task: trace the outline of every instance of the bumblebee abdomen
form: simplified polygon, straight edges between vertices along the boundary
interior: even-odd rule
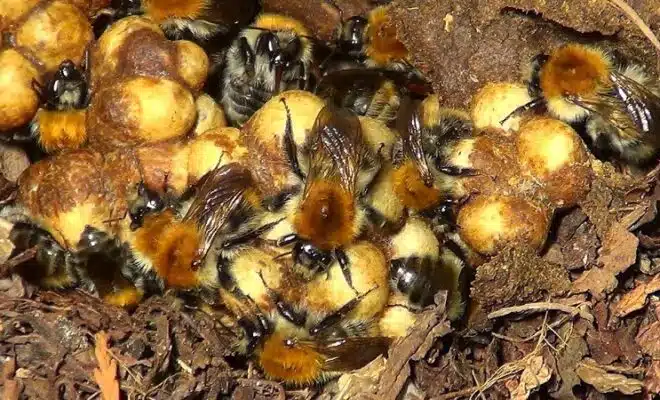
[[[390,262],[390,269],[391,283],[393,288],[408,296],[411,303],[423,306],[432,303],[434,294],[434,285],[433,281],[434,269],[438,268],[437,261],[429,257],[407,257],[409,258],[395,259]]]

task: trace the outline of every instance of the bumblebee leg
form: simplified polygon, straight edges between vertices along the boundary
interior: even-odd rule
[[[366,292],[357,296],[332,313],[328,315],[315,325],[309,329],[309,333],[313,336],[335,325],[339,322],[348,314],[359,304],[361,300],[374,290],[378,288],[377,285]]]
[[[271,229],[276,225],[281,222],[284,218],[271,222],[253,230],[248,231],[241,234],[237,236],[227,240],[222,244],[222,249],[227,249],[250,242],[258,238],[263,234]]]
[[[357,293],[356,289],[353,286],[352,282],[352,278],[350,270],[350,261],[345,253],[342,249],[336,249],[334,253],[346,281],[353,291]]]
[[[449,165],[438,165],[437,167],[439,171],[448,175],[455,176],[472,176],[478,174],[478,170],[470,168],[466,168],[453,166]]]
[[[500,124],[504,124],[507,120],[511,118],[522,114],[530,110],[535,109],[545,104],[544,98],[538,97],[523,105],[518,107],[514,110],[502,120],[501,119]]]
[[[297,312],[292,305],[283,300],[279,293],[274,290],[268,286],[263,276],[262,271],[259,271],[259,276],[271,299],[275,304],[278,311],[283,317],[295,325],[300,327],[304,326],[308,315],[304,312]]]
[[[284,106],[286,111],[286,121],[284,139],[285,154],[293,171],[300,179],[304,179],[305,177],[300,168],[297,153],[297,148],[293,137],[291,113],[285,99],[283,98],[280,99]]]
[[[278,247],[282,247],[286,246],[295,242],[299,239],[297,235],[292,233],[281,237],[282,238],[278,239],[277,244]]]
[[[282,209],[287,202],[300,191],[300,186],[293,186],[295,187],[288,188],[277,194],[273,196],[267,198],[262,201],[262,206],[266,209],[271,212],[276,212]]]

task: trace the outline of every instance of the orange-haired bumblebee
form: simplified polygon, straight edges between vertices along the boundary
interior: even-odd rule
[[[41,146],[48,152],[60,149],[63,146],[74,148],[79,146],[86,140],[85,111],[90,99],[86,75],[70,60],[64,60],[55,73],[45,86],[41,86],[37,81],[33,81],[33,88],[40,96],[42,100],[42,107],[35,116],[30,125],[31,136],[39,139]]]
[[[330,57],[322,63],[324,64],[338,55],[342,58],[347,57],[358,61],[369,67],[377,67],[418,73],[408,61],[409,53],[405,45],[399,40],[394,22],[390,19],[390,5],[379,6],[373,9],[365,16],[353,16],[344,21],[342,11],[333,0],[324,0],[330,5],[339,11],[341,23],[338,30],[335,46]]]
[[[401,137],[393,151],[392,160],[394,168],[391,175],[393,192],[405,209],[431,217],[440,216],[450,217],[447,222],[451,222],[451,212],[454,206],[463,200],[463,194],[457,183],[457,177],[474,174],[473,170],[454,165],[448,157],[449,151],[453,144],[472,135],[472,125],[467,114],[456,110],[440,109],[436,118],[423,118],[416,104],[407,97],[401,106],[397,121],[397,130]],[[433,120],[425,124],[424,119]]]
[[[241,268],[242,276],[238,280],[226,274],[223,283],[223,299],[235,315],[244,334],[238,349],[246,355],[253,357],[269,379],[275,379],[291,386],[319,384],[341,373],[362,367],[381,354],[385,354],[391,339],[380,336],[373,317],[380,311],[384,301],[370,302],[365,298],[379,295],[375,286],[357,295],[337,308],[317,310],[307,307],[305,297],[292,300],[293,294],[284,287],[282,292],[271,287],[273,280],[279,286],[283,285],[282,273],[287,271],[272,272],[267,261],[261,264],[253,262],[245,266],[252,269],[248,277]],[[298,282],[291,285],[293,291],[304,292],[304,283]],[[363,308],[369,302],[369,311]],[[250,257],[254,257],[259,253],[254,253]]]
[[[586,121],[586,132],[597,149],[608,151],[627,162],[641,165],[653,159],[657,154],[660,143],[660,128],[657,122],[660,118],[660,87],[638,65],[619,62],[610,54],[600,49],[584,45],[571,43],[560,47],[548,54],[537,55],[531,62],[527,79],[530,93],[535,99],[513,112],[522,112],[543,104],[553,116],[568,123]]]
[[[311,131],[307,137],[302,150],[307,164],[303,169],[298,160],[298,152],[293,137],[289,107],[283,99],[287,114],[287,120],[284,137],[285,151],[293,172],[303,183],[301,193],[289,201],[292,206],[292,221],[294,233],[279,238],[278,245],[285,246],[293,243],[293,257],[296,262],[313,270],[325,271],[333,259],[337,259],[349,285],[351,281],[348,267],[349,261],[342,249],[351,243],[360,233],[364,222],[365,212],[359,199],[366,193],[368,186],[380,167],[380,162],[371,151],[363,138],[361,125],[356,115],[347,110],[338,108],[328,103],[318,114]]]
[[[270,98],[281,91],[293,89],[308,89],[311,84],[311,67],[313,52],[313,45],[306,27],[297,20],[277,14],[261,14],[252,25],[242,31],[226,52],[223,76],[221,101],[228,119],[235,125],[241,125]]]
[[[101,20],[105,16],[109,16],[112,21],[131,15],[145,15],[159,24],[167,36],[171,39],[191,39],[197,41],[205,42],[215,38],[219,35],[228,35],[239,27],[247,25],[255,16],[259,9],[259,3],[255,0],[242,1],[238,3],[226,0],[182,0],[178,1],[166,0],[113,0],[110,7],[97,14],[97,19]]]
[[[187,289],[198,287],[213,287],[218,284],[217,263],[220,256],[226,257],[237,247],[255,238],[272,227],[273,223],[257,227],[258,221],[256,217],[259,201],[252,189],[252,179],[248,170],[238,164],[232,163],[217,168],[209,172],[198,185],[183,216],[179,217],[177,211],[169,207],[150,213],[137,212],[135,215],[141,219],[141,224],[130,237],[128,241],[134,260],[133,268],[144,271],[152,271],[168,287]],[[161,204],[156,201],[153,205],[158,209]]]

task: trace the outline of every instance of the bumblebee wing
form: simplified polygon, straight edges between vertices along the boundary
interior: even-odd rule
[[[423,134],[423,129],[421,117],[417,107],[408,96],[402,99],[397,117],[396,124],[397,130],[402,138],[404,155],[411,158],[417,167],[424,182],[430,183],[434,180],[424,153],[422,140]]]
[[[646,133],[656,133],[660,127],[660,97],[653,93],[646,87],[640,83],[618,72],[611,73],[611,78],[614,83],[617,96],[624,105],[627,114],[641,132]]]
[[[312,181],[315,177],[338,178],[342,186],[348,191],[354,193],[359,169],[367,153],[367,148],[362,137],[361,125],[356,115],[347,110],[338,108],[329,103],[319,112],[312,130],[310,152],[310,172],[308,182]]]
[[[207,5],[203,9],[197,19],[205,20],[218,25],[221,33],[226,34],[241,29],[251,23],[256,16],[259,10],[259,0],[245,0],[241,1],[229,0],[206,0]]]
[[[618,72],[613,72],[609,75],[614,85],[611,91],[591,99],[583,98],[575,99],[574,103],[600,116],[622,131],[628,140],[641,139],[643,134],[656,132],[660,127],[657,121],[660,116],[660,99],[641,84]],[[655,134],[648,137],[657,140]]]
[[[195,194],[189,209],[183,219],[185,221],[193,221],[198,225],[203,235],[202,247],[200,254],[201,259],[205,256],[218,232],[228,221],[232,213],[242,204],[244,191],[252,185],[252,179],[249,170],[235,163],[214,168],[203,177]]]
[[[355,336],[343,338],[308,341],[300,341],[296,344],[311,348],[325,357],[323,365],[323,369],[329,371],[349,371],[361,368],[370,362],[381,354],[386,355],[392,340],[386,337],[378,336],[368,337]]]

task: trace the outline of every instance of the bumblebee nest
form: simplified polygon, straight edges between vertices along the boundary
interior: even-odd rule
[[[577,174],[574,187],[585,189],[583,193],[567,192],[561,175],[547,176],[548,188],[509,181],[508,163],[496,177],[525,195],[510,202],[506,191],[492,189],[487,181],[472,181],[481,193],[461,210],[459,224],[468,241],[491,259],[474,256],[480,265],[472,282],[468,312],[462,323],[451,326],[446,318],[444,293],[438,293],[435,306],[421,312],[410,332],[391,347],[387,358],[379,357],[364,368],[345,374],[324,386],[293,390],[263,378],[257,370],[236,368],[246,364],[233,353],[232,343],[239,334],[222,314],[213,315],[191,307],[172,293],[149,297],[130,312],[110,306],[80,290],[61,292],[38,290],[8,271],[21,260],[7,260],[0,268],[0,346],[2,366],[0,389],[6,399],[29,398],[119,398],[119,389],[129,398],[343,399],[362,398],[494,398],[603,398],[608,392],[618,396],[643,393],[649,396],[660,394],[660,366],[658,300],[654,293],[660,291],[660,241],[657,231],[657,203],[660,199],[656,170],[645,173],[622,171],[589,155],[589,177]],[[606,2],[513,0],[458,0],[449,2],[400,0],[393,5],[393,15],[403,42],[411,50],[413,64],[430,77],[443,105],[466,107],[485,82],[519,81],[518,65],[535,54],[568,41],[601,42],[644,61],[646,65],[656,65],[655,52],[634,24]],[[513,232],[510,242],[523,241],[533,246],[505,246],[484,236],[483,211],[476,206],[490,196],[501,196],[500,224],[515,226],[520,215],[543,220],[538,232]],[[4,147],[0,164],[4,176],[0,183],[3,202],[11,199],[18,170],[24,169],[27,161],[21,153]],[[321,2],[265,0],[263,8],[313,18],[299,11],[319,7],[332,23],[315,23],[326,35],[337,19]],[[533,153],[540,146],[538,137],[518,139],[517,146],[530,145],[516,165],[540,179]],[[639,16],[659,33],[652,2],[635,2]],[[511,152],[511,138],[490,136],[482,146]],[[337,1],[344,9],[365,10],[364,1]],[[535,211],[538,207],[558,210],[554,219]],[[504,153],[482,152],[482,157],[493,157],[489,163]],[[164,180],[154,168],[154,180]]]

